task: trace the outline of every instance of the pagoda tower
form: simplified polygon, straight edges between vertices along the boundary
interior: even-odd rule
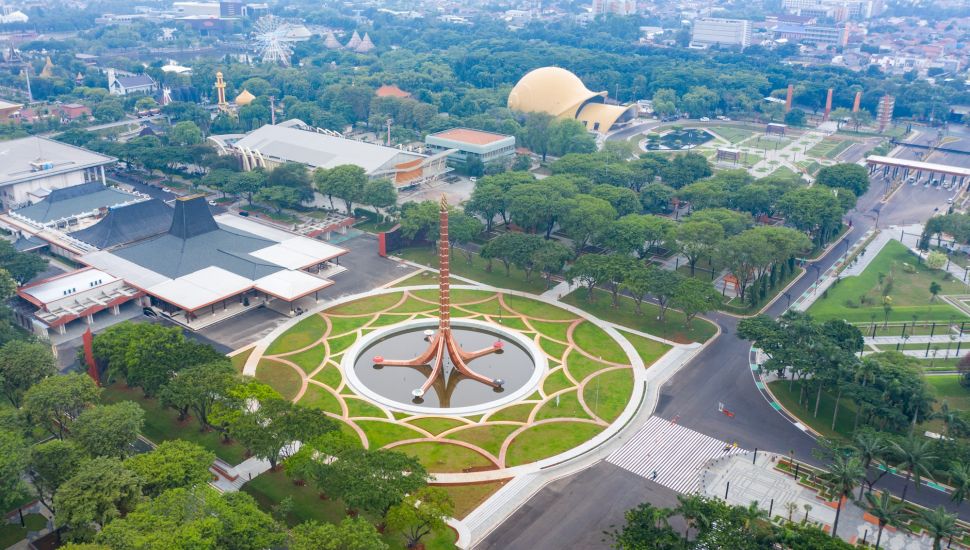
[[[216,82],[215,86],[217,94],[217,105],[220,111],[228,112],[229,108],[225,94],[226,84],[223,78],[223,74],[221,71],[216,73]]]
[[[475,372],[467,365],[471,361],[482,356],[502,351],[502,341],[496,341],[491,347],[471,352],[465,352],[455,340],[451,329],[450,318],[450,251],[448,231],[448,203],[443,195],[440,202],[439,217],[439,314],[438,332],[431,337],[430,345],[424,352],[411,360],[387,360],[377,355],[373,359],[374,364],[380,366],[397,366],[418,367],[431,364],[432,371],[422,386],[412,391],[412,395],[417,399],[422,398],[428,389],[440,379],[450,385],[450,377],[445,368],[446,355],[454,367],[454,370],[466,377],[501,390],[505,381],[501,379],[491,379]]]

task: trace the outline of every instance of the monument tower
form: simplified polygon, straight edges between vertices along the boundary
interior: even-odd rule
[[[428,389],[440,378],[446,380],[449,376],[445,363],[448,358],[456,371],[469,378],[501,390],[504,383],[503,379],[491,379],[475,372],[468,366],[469,362],[479,357],[501,351],[502,345],[499,340],[491,347],[472,352],[465,352],[454,339],[451,328],[450,311],[450,253],[448,229],[448,203],[443,195],[440,202],[439,219],[439,320],[437,333],[430,337],[430,345],[423,353],[410,360],[387,360],[380,356],[373,357],[374,365],[385,366],[402,366],[415,367],[431,365],[432,369],[427,379],[421,387],[412,391],[412,395],[418,399],[422,398]]]

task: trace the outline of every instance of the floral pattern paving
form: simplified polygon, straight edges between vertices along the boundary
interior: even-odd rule
[[[396,412],[356,395],[346,384],[340,367],[344,351],[367,332],[407,320],[437,317],[437,290],[413,290],[374,296],[343,304],[304,319],[271,343],[257,365],[257,377],[275,387],[285,396],[307,406],[320,408],[342,423],[346,431],[356,434],[367,448],[394,448],[419,457],[432,472],[464,472],[499,469],[531,462],[566,451],[601,432],[623,411],[633,390],[633,369],[618,343],[591,322],[568,311],[539,301],[489,291],[452,290],[453,317],[500,323],[507,329],[516,330],[531,338],[548,357],[549,367],[535,394],[481,416],[421,415]]]

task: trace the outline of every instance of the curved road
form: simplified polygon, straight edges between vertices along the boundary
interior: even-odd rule
[[[702,433],[724,441],[736,441],[741,448],[765,450],[785,455],[793,450],[796,458],[811,463],[819,462],[812,456],[815,440],[773,409],[753,383],[748,358],[751,343],[736,337],[737,317],[717,313],[708,317],[721,326],[722,335],[683,368],[663,387],[655,414]],[[623,522],[622,512],[645,500],[667,507],[676,500],[672,491],[605,462],[601,462],[587,470],[551,484],[537,494],[490,535],[478,548],[504,548],[555,549],[580,544],[585,548],[608,548],[600,533]],[[931,187],[904,185],[883,205],[880,200],[886,188],[886,183],[873,177],[870,189],[846,218],[854,225],[844,238],[846,244],[855,242],[878,221],[880,227],[921,222],[931,216],[936,208],[945,209],[950,193]],[[945,494],[923,487],[919,491],[908,490],[908,499],[927,506],[945,505],[952,511],[956,511]],[[840,243],[812,264],[824,272],[844,254],[847,245]],[[815,270],[811,268],[788,290],[793,300],[813,284]],[[904,485],[902,477],[886,476],[877,486],[901,493]],[[783,294],[765,313],[774,317],[782,314],[787,307],[787,300]],[[719,401],[736,414],[731,419],[717,411]],[[970,164],[970,154],[964,159],[947,158],[946,163]],[[970,511],[963,507],[962,519],[970,519]]]

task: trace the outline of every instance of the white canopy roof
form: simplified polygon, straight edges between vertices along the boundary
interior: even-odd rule
[[[346,250],[317,240],[304,237],[293,237],[279,243],[250,253],[250,255],[291,270],[297,270],[323,262],[346,252]]]
[[[205,306],[218,302],[228,297],[245,291],[253,287],[253,281],[218,267],[211,266],[180,277],[154,286],[145,290],[152,294],[187,311],[193,311]]]
[[[107,251],[96,251],[84,255],[80,259],[83,263],[100,269],[116,277],[123,279],[129,284],[142,290],[158,285],[171,280],[167,277]]]
[[[292,301],[333,284],[330,280],[320,278],[301,271],[281,271],[256,280],[256,289],[286,301]]]

